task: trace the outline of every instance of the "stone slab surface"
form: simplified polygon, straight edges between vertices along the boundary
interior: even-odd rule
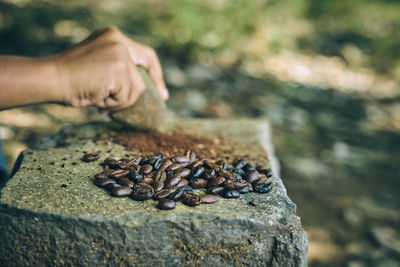
[[[14,175],[0,192],[0,265],[13,266],[27,265],[42,266],[80,265],[163,266],[236,266],[241,265],[264,266],[305,266],[307,259],[307,238],[296,213],[296,205],[288,198],[284,185],[278,175],[278,166],[273,154],[268,123],[264,120],[185,120],[165,122],[160,130],[166,132],[177,129],[188,134],[215,139],[229,137],[247,148],[234,152],[238,157],[250,154],[259,155],[259,162],[272,168],[274,175],[271,179],[274,188],[267,194],[248,193],[237,199],[219,199],[216,204],[188,207],[179,202],[174,210],[164,211],[156,209],[156,201],[137,202],[129,198],[113,198],[104,190],[95,186],[93,175],[101,171],[100,161],[89,163],[82,163],[83,151],[103,151],[102,159],[109,156],[122,156],[127,153],[126,148],[108,141],[95,142],[92,137],[100,132],[105,133],[116,130],[118,126],[103,122],[71,127],[44,141],[40,150],[27,150],[22,153]],[[247,203],[255,198],[259,203],[255,208]],[[59,148],[60,140],[64,145]]]

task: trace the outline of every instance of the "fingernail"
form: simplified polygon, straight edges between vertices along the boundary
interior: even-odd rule
[[[167,89],[165,88],[161,91],[161,95],[164,100],[167,100],[169,97],[169,93]]]

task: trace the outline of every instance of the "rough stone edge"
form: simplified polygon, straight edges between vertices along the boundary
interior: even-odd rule
[[[63,216],[58,214],[46,213],[41,214],[28,210],[20,209],[2,204],[0,208],[0,215],[1,221],[9,223],[0,225],[2,234],[0,244],[8,244],[0,249],[0,262],[8,266],[26,264],[34,266],[38,264],[51,266],[76,265],[84,265],[102,262],[107,265],[117,264],[129,266],[143,266],[151,264],[157,266],[168,266],[187,265],[194,266],[203,265],[209,261],[225,259],[219,266],[245,265],[262,266],[306,266],[306,241],[305,234],[300,225],[284,225],[279,223],[271,225],[245,220],[235,220],[234,225],[229,220],[207,220],[197,224],[198,216],[192,218],[184,224],[179,224],[168,220],[150,221],[145,227],[150,227],[143,232],[143,225],[134,227],[129,227],[112,220],[107,221],[87,220],[79,217]],[[237,231],[239,238],[226,240],[219,238],[220,242],[215,244],[200,242],[196,237],[198,231],[208,231],[212,226],[220,227],[225,223],[231,226],[230,231]],[[148,230],[152,234],[160,232],[157,228],[166,223],[168,232],[160,235],[156,238],[165,241],[152,247],[152,241],[139,234]],[[158,262],[160,258],[176,260],[171,262]],[[140,258],[154,259],[153,262],[142,262]],[[22,246],[13,241],[23,239]],[[148,248],[154,248],[154,251],[142,250],[143,247]],[[215,260],[208,255],[215,251]],[[264,255],[256,249],[267,252]],[[276,231],[269,230],[276,227]],[[274,237],[268,233],[275,233]],[[70,227],[65,227],[66,222]],[[48,233],[58,233],[53,235]],[[296,229],[287,229],[292,227]]]
[[[281,187],[284,191],[285,196],[287,197],[288,201],[294,205],[294,211],[293,215],[297,217],[300,223],[301,220],[300,217],[296,215],[297,205],[291,200],[287,194],[286,187],[284,186],[282,178],[280,176],[280,165],[278,160],[276,156],[272,140],[272,128],[268,120],[265,120],[264,123],[260,124],[257,135],[264,149],[267,153],[270,163],[273,174],[279,178],[279,182],[281,183]],[[304,238],[304,242],[300,242],[302,246],[306,248],[305,250],[304,257],[301,262],[300,266],[307,266],[308,244],[308,240],[307,235],[304,229],[300,226],[300,231]],[[282,245],[278,240],[274,240],[274,246],[278,247]],[[279,259],[277,258],[275,263],[279,266]],[[298,249],[301,251],[299,243]],[[302,240],[301,238],[298,240]]]
[[[266,119],[262,124],[260,124],[257,134],[258,138],[260,141],[262,146],[267,153],[269,161],[270,161],[272,171],[275,175],[279,177],[280,175],[280,165],[278,160],[275,154],[274,146],[272,144],[272,128],[270,124]]]

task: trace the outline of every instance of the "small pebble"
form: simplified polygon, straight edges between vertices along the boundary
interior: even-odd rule
[[[254,199],[248,203],[253,206],[257,206],[258,205],[258,201]]]

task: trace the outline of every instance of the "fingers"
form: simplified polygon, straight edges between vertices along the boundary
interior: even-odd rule
[[[134,104],[145,90],[146,90],[146,85],[139,70],[136,65],[132,65],[130,69],[130,75],[131,79],[130,81],[132,85],[129,91],[130,93],[127,104],[129,106]]]
[[[150,77],[153,81],[155,86],[159,92],[163,100],[165,101],[169,98],[169,94],[164,81],[163,76],[162,68],[158,58],[155,52],[152,48],[146,46],[129,39],[128,38],[128,43],[130,51],[131,56],[134,63],[143,67],[148,71]]]
[[[106,99],[101,100],[96,106],[102,110],[111,111],[126,108],[134,104],[146,88],[145,83],[137,67],[133,63],[128,72],[125,76],[124,82],[120,90],[109,90],[115,92],[109,95]]]
[[[90,34],[90,35],[80,43],[85,44],[90,42],[98,38],[99,37],[104,36],[107,34],[109,34],[105,37],[110,39],[109,35],[110,37],[112,35],[114,36],[120,34],[120,31],[116,28],[113,26],[105,26],[105,27],[98,29]],[[116,41],[115,39],[114,41]]]
[[[96,105],[97,107],[103,110],[110,110],[119,106],[121,104],[118,101],[113,98],[113,96],[110,96],[100,102]]]
[[[145,83],[137,66],[140,65],[146,69],[155,86],[159,92],[163,100],[168,100],[168,91],[164,82],[162,68],[159,60],[154,50],[147,46],[130,39],[115,27],[106,27],[96,31],[83,41],[75,46],[71,48],[72,52],[66,53],[64,57],[68,56],[73,59],[67,62],[74,62],[79,61],[79,64],[68,63],[73,67],[83,65],[87,71],[93,72],[97,71],[99,75],[92,75],[101,78],[97,79],[87,79],[88,75],[77,73],[87,84],[84,88],[83,93],[79,91],[79,93],[88,99],[84,101],[78,99],[75,104],[78,106],[94,104],[100,109],[109,111],[128,107],[134,104],[146,88]]]
[[[156,87],[158,90],[161,96],[164,101],[168,100],[169,94],[164,81],[161,66],[157,56],[156,55],[151,59],[150,63],[151,62],[148,69],[149,73],[149,75],[154,82]]]

